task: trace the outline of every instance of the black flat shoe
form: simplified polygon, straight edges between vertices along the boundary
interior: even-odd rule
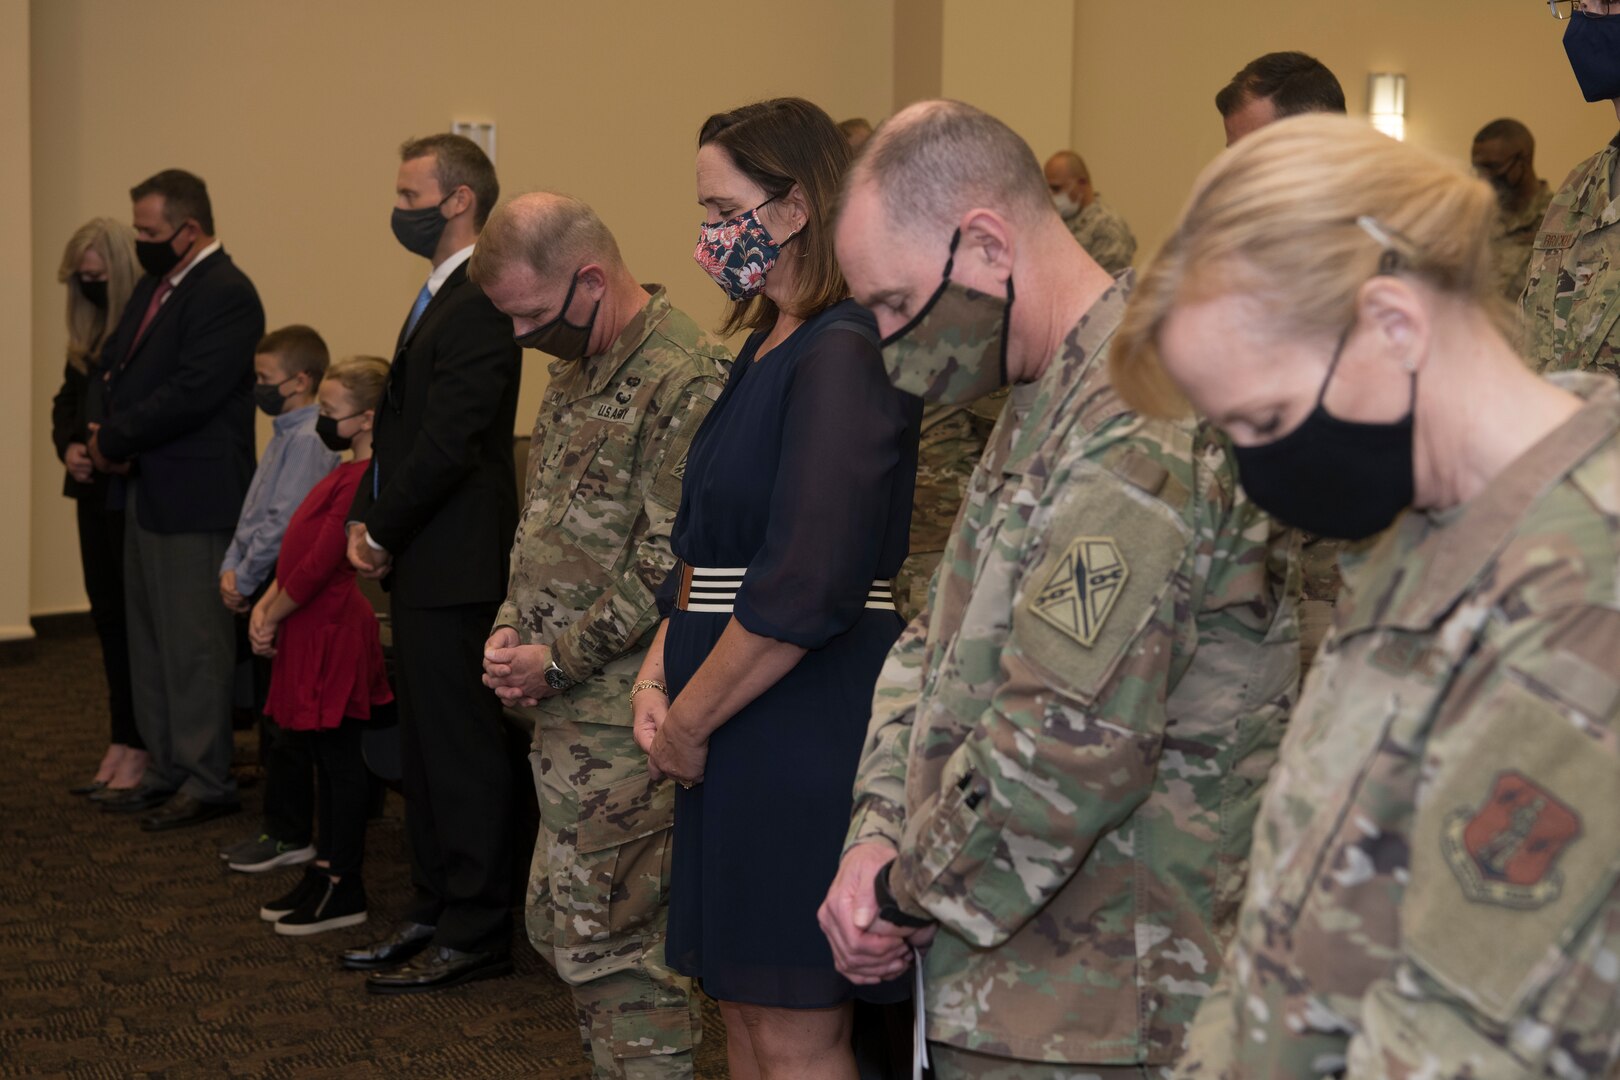
[[[106,781],[97,780],[92,781],[74,786],[68,789],[70,794],[83,796],[92,795],[109,787]]]
[[[141,820],[142,831],[163,831],[196,825],[241,811],[241,802],[204,802],[188,795],[177,793],[153,813]]]
[[[340,966],[346,970],[372,972],[399,967],[424,950],[431,941],[435,931],[434,927],[407,921],[398,925],[389,937],[375,944],[345,951],[339,958]]]
[[[501,954],[464,952],[444,947],[435,947],[423,956],[396,970],[375,973],[367,977],[366,986],[370,992],[380,994],[399,994],[432,992],[473,981],[504,976],[511,973],[513,965],[509,955]]]
[[[133,813],[154,809],[168,802],[173,796],[172,792],[158,791],[148,788],[137,787],[129,789],[115,789],[111,788],[90,797],[98,803],[104,812],[119,813]]]

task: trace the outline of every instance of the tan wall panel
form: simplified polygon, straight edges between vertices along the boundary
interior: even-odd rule
[[[1377,70],[1408,75],[1408,141],[1466,160],[1474,132],[1498,116],[1516,116],[1538,137],[1537,170],[1556,187],[1574,164],[1599,149],[1616,131],[1616,119],[1610,106],[1584,104],[1561,47],[1562,27],[1543,4],[1524,0],[1481,0],[1465,4],[1414,3],[1409,0],[1362,0],[1354,5],[1286,4],[1248,0],[1149,6],[1080,0],[1075,23],[1073,132],[1076,149],[1086,156],[1102,192],[1128,217],[1141,243],[1137,264],[1142,267],[1166,237],[1199,170],[1224,147],[1224,137],[1213,95],[1246,62],[1267,51],[1297,49],[1316,55],[1341,78],[1352,114],[1365,115],[1367,76]]]
[[[155,0],[140,4],[54,0],[34,5],[34,281],[49,282],[65,238],[79,222],[97,214],[128,215],[127,187],[164,166],[188,167],[208,180],[223,243],[260,288],[270,326],[307,321],[326,335],[334,353],[387,353],[428,267],[396,245],[387,226],[399,143],[407,136],[446,129],[452,117],[493,118],[498,124],[498,166],[505,194],[546,186],[591,200],[616,232],[635,272],[669,285],[675,303],[709,326],[721,315],[722,294],[690,261],[698,220],[692,165],[696,129],[709,113],[780,93],[807,96],[839,116],[885,114],[893,99],[893,11],[888,0],[820,0],[811,7],[772,0],[746,7],[710,0],[575,3],[502,0],[448,6],[440,0],[296,0],[224,4],[208,0]],[[56,493],[61,476],[43,437],[35,437],[33,499],[40,521],[33,562],[35,612],[82,606],[70,508]],[[37,290],[34,416],[45,416],[60,373],[61,297],[55,284]],[[518,427],[529,430],[545,375],[538,354],[529,353]]]
[[[13,256],[0,261],[0,296],[6,297],[0,324],[0,462],[8,463],[0,471],[0,589],[0,641],[31,637],[29,554],[31,543],[30,453],[40,441],[50,457],[48,416],[33,408],[32,330],[27,318],[34,282],[27,259],[17,253],[28,251],[30,230],[29,115],[29,5],[27,0],[0,0],[0,139],[0,234],[10,238]],[[75,544],[70,515],[67,542]]]

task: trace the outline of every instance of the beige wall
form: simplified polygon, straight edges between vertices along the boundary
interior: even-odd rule
[[[786,94],[809,96],[835,115],[885,115],[893,98],[892,7],[883,0],[817,0],[812,9],[775,0],[738,7],[717,1],[576,3],[557,0],[495,0],[448,6],[441,0],[283,0],[221,4],[212,0],[153,0],[140,4],[66,0],[35,0],[34,14],[33,281],[48,284],[70,231],[89,216],[128,214],[128,186],[165,166],[191,168],[210,183],[221,239],[260,289],[270,326],[307,321],[326,335],[334,353],[387,353],[428,267],[395,244],[388,227],[398,143],[407,136],[446,129],[453,116],[488,117],[498,122],[498,170],[506,193],[544,186],[587,197],[616,231],[632,266],[643,279],[668,283],[674,300],[706,326],[718,321],[723,296],[690,260],[699,220],[691,171],[696,130],[706,115],[757,98]],[[33,612],[83,607],[70,505],[58,495],[61,470],[36,424],[33,479]],[[34,302],[33,417],[44,417],[60,376],[61,297],[57,286],[41,284]],[[535,353],[527,353],[519,428],[532,422],[544,373]],[[5,79],[26,78],[25,33],[4,36],[23,63],[5,63]],[[26,378],[26,347],[3,350]],[[9,21],[27,13],[25,0],[6,0]],[[0,562],[5,555],[20,548],[0,538]],[[27,96],[6,93],[7,112]]]
[[[49,426],[31,395],[32,329],[26,315],[35,278],[27,261],[15,253],[28,250],[30,233],[29,116],[29,0],[0,0],[0,158],[0,234],[12,238],[13,257],[0,260],[0,296],[4,296],[6,317],[0,320],[0,424],[0,481],[0,571],[0,641],[31,637],[28,560],[32,506],[28,463],[37,435],[48,443]]]
[[[1365,114],[1367,74],[1378,70],[1408,75],[1408,142],[1466,159],[1473,134],[1488,121],[1507,114],[1526,122],[1538,139],[1537,169],[1556,186],[1578,161],[1600,149],[1615,132],[1617,121],[1610,106],[1584,104],[1561,48],[1561,29],[1544,4],[1524,0],[1477,0],[1465,4],[1416,3],[1411,0],[1359,0],[1354,4],[1279,4],[1254,0],[1175,4],[1173,17],[1147,19],[1142,5],[1078,0],[1074,29],[1074,147],[1085,156],[1100,190],[1131,221],[1141,244],[1136,264],[1142,267],[1167,235],[1197,173],[1225,145],[1221,123],[1212,101],[1217,90],[1250,59],[1265,52],[1296,48],[1317,56],[1340,76],[1352,113]],[[1041,157],[1055,148],[1035,146]]]

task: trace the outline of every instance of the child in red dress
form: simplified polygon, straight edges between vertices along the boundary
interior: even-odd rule
[[[346,517],[369,461],[375,411],[383,395],[389,364],[380,358],[356,356],[333,363],[319,387],[317,433],[335,452],[353,448],[353,460],[340,465],[312,489],[288,523],[278,559],[276,578],[252,612],[249,635],[256,653],[274,658],[265,713],[295,737],[306,740],[317,765],[318,856],[294,891],[267,904],[259,914],[282,934],[300,936],[363,923],[367,917],[361,866],[368,807],[368,780],[361,747],[361,726],[374,707],[391,701],[375,614],[360,592],[346,554]]]

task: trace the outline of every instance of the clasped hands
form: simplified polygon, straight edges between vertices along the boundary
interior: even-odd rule
[[[113,462],[102,453],[99,443],[99,434],[100,424],[92,422],[88,426],[90,436],[85,448],[85,452],[95,470],[115,475],[128,475],[131,467],[129,462]],[[69,464],[70,472],[74,466],[70,460]],[[81,482],[89,482],[87,477]],[[77,473],[74,478],[78,479]]]
[[[873,985],[902,975],[911,964],[913,948],[924,949],[933,941],[937,925],[915,928],[900,927],[879,918],[874,883],[878,871],[897,856],[894,847],[881,841],[867,841],[850,848],[841,862],[839,870],[818,913],[818,921],[831,946],[838,971],[856,985]]]
[[[359,522],[351,522],[348,526],[347,558],[359,577],[371,580],[379,580],[391,570],[392,558],[390,553],[372,546],[366,526]]]
[[[647,753],[651,776],[655,781],[667,775],[689,789],[704,778],[708,749],[707,739],[698,740],[691,737],[681,722],[670,723],[671,705],[667,697],[656,688],[649,687],[637,692],[633,699],[633,735],[638,745]]]
[[[542,644],[522,645],[517,631],[513,627],[503,626],[496,629],[486,642],[484,649],[482,682],[494,692],[504,705],[526,707],[537,705],[539,701],[557,693],[546,680],[545,673],[550,663],[550,648]]]
[[[268,593],[253,608],[249,619],[248,634],[250,645],[254,654],[266,658],[272,658],[276,655],[275,640],[280,622],[268,618],[268,609],[272,594]]]

